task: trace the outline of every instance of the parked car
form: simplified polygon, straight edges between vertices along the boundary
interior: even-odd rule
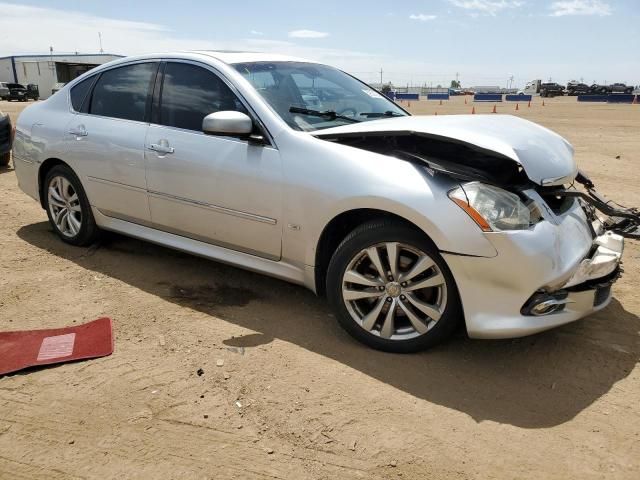
[[[596,202],[590,182],[578,170],[571,145],[559,135],[527,120],[507,115],[413,116],[361,81],[331,66],[273,54],[217,52],[182,53],[124,58],[96,68],[66,85],[58,94],[26,108],[18,119],[13,156],[20,187],[43,206],[56,235],[71,245],[89,245],[104,229],[118,232],[300,284],[327,297],[340,324],[358,340],[381,350],[410,353],[445,340],[463,320],[471,338],[500,338],[527,335],[573,321],[605,307],[611,301],[611,285],[618,277],[624,238],[597,219],[594,208],[611,209]],[[312,109],[301,93],[317,95],[323,110]],[[574,182],[583,183],[589,194],[574,189]]]
[[[572,96],[586,94],[590,93],[590,89],[589,85],[583,83],[577,82],[568,82],[566,89],[566,95]]]
[[[540,97],[547,97],[564,96],[564,87],[557,83],[552,82],[550,83],[542,83],[540,86]]]
[[[596,84],[595,83],[590,86],[590,91],[591,93],[604,94],[610,93],[610,89],[608,85],[604,85]]]
[[[54,86],[52,89],[52,95],[56,93],[63,88],[66,84],[67,83],[61,82],[54,84]]]
[[[8,98],[9,94],[9,89],[6,82],[0,82],[0,100],[5,100]]]
[[[10,101],[14,100],[19,101],[24,101],[24,102],[28,101],[27,90],[22,84],[14,83],[7,83],[6,85],[9,90],[9,95],[5,98]]]
[[[6,115],[0,110],[0,167],[4,167],[8,165],[10,161],[11,151],[12,125],[10,118],[8,114]]]

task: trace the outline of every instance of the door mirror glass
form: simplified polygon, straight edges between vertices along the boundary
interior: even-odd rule
[[[203,133],[217,135],[240,136],[249,135],[253,132],[253,123],[250,117],[242,112],[232,111],[219,111],[208,115],[203,119],[202,126]]]

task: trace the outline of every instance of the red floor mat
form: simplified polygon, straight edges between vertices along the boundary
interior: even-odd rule
[[[112,319],[104,317],[82,325],[64,328],[28,331],[0,332],[0,375],[20,370],[28,367],[67,362],[75,360],[100,357],[109,355],[113,352]]]

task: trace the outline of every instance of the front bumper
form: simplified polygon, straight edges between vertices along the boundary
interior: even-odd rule
[[[507,338],[529,335],[580,319],[607,306],[611,299],[611,285],[618,277],[625,240],[620,236],[606,231],[595,236],[579,203],[575,201],[573,207],[561,216],[552,215],[529,230],[486,234],[499,253],[496,257],[488,258],[443,254],[455,278],[462,302],[468,334],[473,338]],[[562,300],[563,307],[558,311],[539,316],[528,314],[526,307],[535,295],[554,295]]]

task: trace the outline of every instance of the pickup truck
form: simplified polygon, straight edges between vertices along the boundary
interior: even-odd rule
[[[4,114],[0,110],[0,168],[9,165],[11,147],[12,137],[12,126],[9,115]]]
[[[615,83],[610,85],[603,85],[595,84],[591,85],[590,89],[591,93],[598,93],[602,94],[613,93],[622,93],[631,94],[634,90],[634,86],[627,86],[622,83]]]

